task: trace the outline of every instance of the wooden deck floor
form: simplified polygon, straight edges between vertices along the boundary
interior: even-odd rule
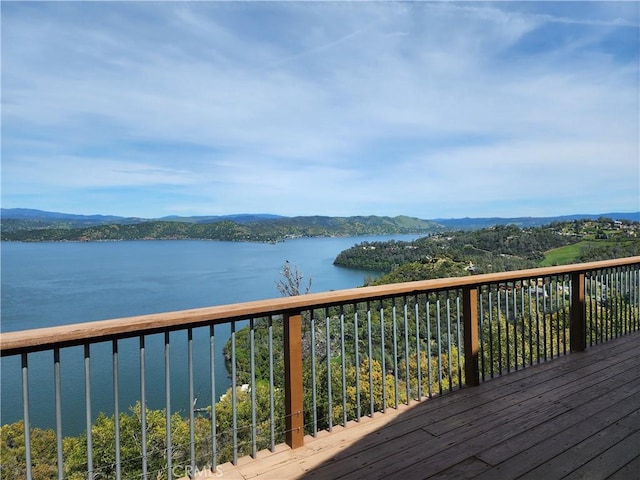
[[[290,478],[319,479],[477,479],[481,480],[512,479],[589,479],[640,480],[640,332],[577,353],[488,381],[477,387],[469,388],[363,419],[314,438],[306,437],[304,447],[294,450],[282,445],[274,452],[261,452],[256,459],[242,458],[236,467],[228,464],[219,466],[220,478],[247,479],[286,479]]]

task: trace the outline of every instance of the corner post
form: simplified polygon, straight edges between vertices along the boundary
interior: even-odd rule
[[[478,320],[478,287],[465,287],[463,290],[463,311],[464,333],[464,361],[465,383],[470,386],[475,386],[479,385],[479,349]]]
[[[293,449],[303,446],[304,442],[303,407],[303,373],[302,350],[302,316],[300,312],[285,314],[283,319],[284,325],[284,352],[285,386],[286,443]]]
[[[585,306],[585,272],[577,272],[572,274],[571,279],[571,313],[570,318],[571,322],[570,329],[570,348],[573,353],[586,350],[586,329]]]

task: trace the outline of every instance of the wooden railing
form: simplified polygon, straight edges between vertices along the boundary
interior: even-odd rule
[[[139,338],[140,402],[146,407],[145,339],[158,334],[164,335],[166,441],[164,478],[176,477],[171,436],[170,332],[187,331],[190,436],[189,471],[195,471],[203,460],[196,456],[192,342],[194,329],[209,329],[211,340],[210,454],[206,462],[211,469],[222,459],[215,401],[213,336],[217,325],[231,324],[230,354],[233,446],[230,460],[235,463],[240,452],[255,455],[260,444],[256,392],[261,379],[268,383],[270,408],[268,448],[273,448],[283,430],[286,443],[295,449],[304,443],[304,435],[361,417],[413,399],[418,401],[538,363],[639,329],[640,289],[640,256],[599,262],[360,288],[149,315],[0,334],[1,357],[21,356],[26,478],[32,478],[30,406],[29,358],[34,352],[53,351],[54,368],[58,477],[65,476],[62,442],[61,397],[59,375],[61,349],[83,345],[85,366],[85,390],[87,458],[86,473],[90,479],[106,475],[93,457],[90,366],[91,345],[109,342],[113,345],[113,392],[115,412],[119,412],[119,384],[123,381],[117,361],[119,343],[128,338]],[[241,363],[236,356],[236,322],[248,321],[249,390],[251,395],[250,446],[246,449],[238,447],[239,422],[237,415]],[[256,336],[268,343],[269,380],[256,378]],[[139,464],[143,479],[158,474],[148,466],[154,452],[148,451],[145,436],[146,409],[142,409],[142,441]],[[275,369],[278,348],[273,346],[274,328],[282,328],[284,372]],[[284,418],[276,418],[274,412],[280,375],[284,392]],[[121,479],[123,461],[118,450],[111,472]],[[116,414],[116,446],[121,439]]]

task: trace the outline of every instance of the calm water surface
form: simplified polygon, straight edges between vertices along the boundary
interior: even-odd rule
[[[360,286],[371,273],[334,267],[332,262],[339,252],[361,241],[418,238],[413,236],[297,239],[275,244],[199,241],[149,241],[82,243],[2,243],[1,248],[1,327],[3,332],[185,309],[276,297],[280,295],[274,285],[286,259],[313,280],[312,291],[317,292]],[[68,348],[61,351],[61,375],[63,406],[63,431],[65,435],[77,434],[85,429],[83,348]],[[30,412],[33,425],[45,428],[55,427],[53,357],[51,351],[29,355]],[[92,345],[90,359],[92,410],[93,418],[100,412],[113,413],[111,343]],[[125,410],[140,399],[139,339],[125,339],[118,343],[120,409]],[[164,408],[164,356],[162,335],[152,335],[145,338],[145,381],[148,408]],[[22,418],[20,363],[18,358],[2,359],[0,423],[10,423]],[[188,390],[186,370],[186,332],[171,333],[171,410],[186,412],[188,408]],[[208,327],[194,330],[194,354],[195,388],[200,408],[211,404],[211,389],[208,371],[209,357]],[[222,348],[229,336],[229,325],[222,325],[215,330],[216,359],[215,392],[217,398],[231,385],[223,361]]]

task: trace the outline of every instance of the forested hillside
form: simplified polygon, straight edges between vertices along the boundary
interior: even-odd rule
[[[304,217],[261,218],[254,221],[241,221],[223,220],[206,223],[201,223],[182,221],[147,221],[131,224],[108,224],[79,228],[70,228],[63,226],[52,228],[47,224],[41,229],[36,223],[33,228],[21,229],[14,224],[20,220],[6,220],[3,224],[2,241],[38,242],[43,241],[102,241],[135,240],[201,239],[212,240],[272,242],[283,240],[287,238],[402,234],[407,233],[428,233],[442,231],[443,227],[432,222],[406,216],[390,217],[367,216],[345,217],[333,217],[313,216]]]
[[[564,263],[593,261],[610,258],[640,255],[640,223],[631,221],[619,222],[607,219],[594,220],[579,220],[568,222],[557,222],[546,226],[534,228],[520,228],[516,226],[499,226],[473,231],[458,231],[433,235],[410,242],[391,241],[387,242],[363,242],[340,253],[333,264],[340,266],[382,272],[387,274],[374,282],[378,284],[513,270]]]

